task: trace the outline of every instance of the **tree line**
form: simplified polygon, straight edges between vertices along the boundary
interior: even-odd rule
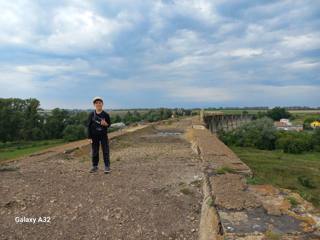
[[[320,129],[316,129],[315,131],[307,131],[301,132],[278,130],[274,127],[274,121],[278,121],[283,118],[287,118],[293,120],[294,117],[286,108],[276,107],[275,108],[262,112],[258,112],[254,117],[254,121],[246,124],[230,132],[220,132],[219,135],[223,142],[229,145],[244,147],[252,147],[265,150],[274,150],[279,149],[286,153],[291,153],[296,154],[313,151],[320,151]],[[319,117],[315,116],[310,118],[305,119],[303,126],[305,130],[310,130],[310,122]]]
[[[82,111],[74,111],[57,108],[47,112],[40,108],[40,101],[34,98],[27,99],[11,98],[0,98],[0,142],[40,140],[51,139],[63,139],[70,141],[85,138],[86,136],[86,126],[89,112],[84,110]],[[128,111],[124,114],[117,114],[111,115],[111,123],[123,122],[128,125],[135,122],[144,121],[152,122],[167,119],[174,115],[179,116],[192,114],[191,110],[179,108],[172,109],[164,108],[157,109],[151,109],[142,113],[136,110]]]
[[[251,147],[259,149],[268,150],[274,150],[279,149],[286,153],[290,153],[297,154],[305,152],[316,151],[320,151],[320,129],[317,129],[311,132],[309,131],[304,132],[286,131],[281,130],[277,131],[275,127],[271,118],[266,117],[262,117],[244,125],[232,131],[228,132],[220,132],[219,135],[220,139],[226,144],[230,146]]]

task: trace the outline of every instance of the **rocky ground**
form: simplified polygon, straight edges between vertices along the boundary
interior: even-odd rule
[[[213,209],[206,207],[201,215],[205,216],[211,214],[211,219],[205,218],[200,227],[200,233],[204,228],[207,233],[211,229],[207,226],[223,226],[215,228],[211,233],[214,238],[200,238],[208,240],[272,240],[316,240],[320,239],[320,212],[310,203],[301,198],[298,194],[286,189],[279,189],[270,185],[249,185],[248,181],[252,175],[250,168],[243,163],[237,156],[214,135],[197,123],[196,127],[189,130],[187,134],[188,138],[192,143],[193,150],[199,154],[203,165],[205,181],[204,181],[206,201]]]
[[[193,152],[188,141],[184,139],[183,133],[190,122],[185,120],[177,122],[151,126],[110,140],[112,173],[107,175],[102,172],[103,163],[100,159],[101,170],[91,175],[88,171],[90,167],[89,147],[82,147],[76,151],[53,153],[49,151],[24,160],[9,163],[0,170],[0,239],[159,239],[197,239],[202,197],[201,192],[201,171],[199,167],[198,155]],[[35,218],[37,222],[21,223],[16,221],[26,220],[22,218]]]

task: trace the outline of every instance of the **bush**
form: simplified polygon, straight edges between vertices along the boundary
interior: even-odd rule
[[[274,128],[272,120],[265,117],[260,119],[255,120],[236,129],[230,132],[220,132],[219,135],[220,139],[226,144],[230,146],[232,145],[242,147],[251,147],[268,150],[281,149],[286,153],[298,154],[314,150],[315,151],[320,151],[320,129],[316,129],[312,134],[309,132],[278,131]]]
[[[312,116],[314,117],[309,117],[304,120],[303,125],[303,129],[306,130],[312,130],[311,123],[319,119],[318,118],[317,116],[316,116]]]
[[[264,117],[265,118],[258,119],[244,125],[238,128],[231,132],[227,133],[220,133],[220,138],[228,145],[234,145],[244,147],[255,147],[259,149],[266,149],[271,150],[275,148],[276,134],[276,130],[271,119]]]
[[[316,129],[312,135],[312,145],[314,150],[320,152],[320,129]]]
[[[283,151],[286,153],[299,154],[304,152],[305,151],[309,150],[308,143],[304,141],[302,140],[304,139],[294,139],[294,138],[289,141],[286,141],[283,147]]]
[[[312,180],[309,178],[305,176],[299,176],[297,179],[300,184],[304,187],[312,189],[316,188],[316,187]]]
[[[63,138],[67,141],[72,141],[85,138],[85,127],[82,125],[68,125],[63,132]]]
[[[226,145],[233,146],[231,145],[236,145],[236,137],[233,131],[231,132],[227,132],[221,131],[219,132],[218,133],[219,137],[221,141],[223,141]]]
[[[310,151],[313,149],[312,139],[312,135],[308,133],[298,132],[288,132],[282,131],[277,133],[276,149],[283,149],[284,152],[287,153],[299,154],[303,152]]]

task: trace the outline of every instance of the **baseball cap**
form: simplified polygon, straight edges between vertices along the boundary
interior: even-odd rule
[[[94,103],[99,100],[99,101],[103,102],[103,101],[102,97],[97,96],[95,97],[94,97],[92,101],[94,102],[92,103]]]

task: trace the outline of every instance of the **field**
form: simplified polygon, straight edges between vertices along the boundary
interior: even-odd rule
[[[225,114],[240,114],[244,112],[245,111],[249,113],[250,114],[256,114],[259,112],[265,112],[268,110],[264,109],[218,109],[214,110],[205,110],[208,111],[213,111],[222,112]],[[304,119],[311,116],[311,117],[317,115],[320,117],[320,110],[290,110],[288,111],[298,119]]]
[[[290,113],[295,114],[320,114],[320,110],[289,110]]]
[[[129,110],[132,114],[134,111],[134,109],[130,109],[126,110],[107,110],[107,111],[110,115],[111,116],[120,115],[118,116],[123,117]],[[141,113],[139,114],[144,114],[148,112],[150,110],[142,110],[138,109],[137,112]]]
[[[0,147],[0,161],[16,158],[28,155],[38,151],[46,149],[55,146],[65,143],[66,142],[62,139],[56,139],[52,140],[32,141],[21,142],[19,143],[15,142],[3,144]]]
[[[303,124],[305,119],[310,118],[315,118],[315,117],[320,119],[320,110],[316,111],[309,111],[305,110],[307,111],[290,111],[294,118],[292,121],[292,123],[297,125],[301,125]]]
[[[223,112],[225,114],[241,114],[245,111],[249,113],[247,114],[257,114],[259,112],[265,112],[268,110],[260,109],[247,109],[249,110],[241,109],[223,109],[221,110],[217,110],[215,111]]]
[[[305,153],[299,155],[282,153],[282,151],[272,151],[260,150],[252,148],[232,147],[232,149],[240,158],[244,162],[251,168],[254,174],[254,178],[247,180],[251,183],[256,184],[271,184],[278,187],[290,189],[299,193],[302,197],[311,202],[317,207],[320,208],[320,152]]]

